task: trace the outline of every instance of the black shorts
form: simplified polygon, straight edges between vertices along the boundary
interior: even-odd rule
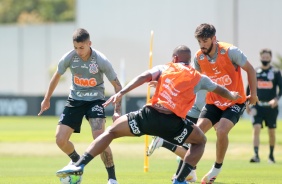
[[[105,111],[103,106],[101,105],[106,101],[102,100],[88,101],[83,101],[75,100],[71,98],[68,98],[67,102],[63,111],[63,112],[60,117],[59,124],[63,124],[73,128],[75,133],[80,133],[81,126],[84,115],[88,121],[89,118],[105,118]]]
[[[149,135],[158,136],[170,142],[178,145],[182,145],[191,133],[193,129],[193,122],[187,119],[183,119],[179,117],[174,114],[164,114],[159,112],[152,107],[148,106],[144,106],[143,108],[137,111],[133,112],[127,114],[129,127],[130,127],[131,133],[137,136],[141,136],[145,134]]]
[[[277,107],[275,108],[268,107],[256,105],[251,108],[252,119],[252,123],[255,124],[261,124],[262,128],[263,126],[263,121],[265,121],[265,126],[267,126],[269,128],[276,128],[277,124],[276,125],[278,115],[278,111],[279,112]]]
[[[231,121],[234,125],[239,121],[240,117],[243,113],[246,107],[246,104],[244,103],[242,104],[236,104],[232,106],[227,108],[226,110],[222,110],[220,109],[216,106],[212,104],[206,104],[202,110],[199,116],[199,118],[205,118],[209,119],[212,123],[212,125],[215,125],[221,118],[225,118]]]

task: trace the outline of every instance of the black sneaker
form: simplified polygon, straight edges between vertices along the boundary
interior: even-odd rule
[[[250,161],[252,163],[259,163],[260,162],[260,158],[257,156],[255,156],[251,158]]]

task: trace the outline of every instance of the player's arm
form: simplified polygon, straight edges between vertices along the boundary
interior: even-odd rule
[[[254,105],[259,101],[257,95],[257,82],[256,73],[252,65],[247,61],[242,67],[242,69],[246,71],[248,80],[249,88],[250,92],[250,96],[248,97],[249,103],[250,105]]]
[[[112,103],[116,104],[117,102],[118,104],[122,97],[122,96],[129,92],[130,91],[142,85],[143,84],[152,80],[152,74],[148,71],[146,71],[144,72],[133,79],[124,87],[118,92],[114,95],[109,98],[103,105],[106,107],[108,104]]]
[[[42,102],[41,103],[41,109],[39,113],[37,114],[40,115],[46,110],[50,108],[50,99],[56,87],[59,82],[61,76],[58,72],[57,70],[52,77],[51,81],[50,82],[46,93]]]
[[[202,75],[201,79],[197,86],[196,85],[196,90],[206,90],[217,94],[221,96],[230,100],[236,100],[241,97],[238,92],[230,91],[226,88],[223,86],[219,85],[211,80],[210,78],[205,75]]]
[[[114,111],[113,120],[117,119],[121,114],[121,99],[120,101],[116,103],[114,107]],[[116,77],[114,80],[110,81],[114,88],[116,94],[117,93],[122,89],[122,87],[118,78]]]

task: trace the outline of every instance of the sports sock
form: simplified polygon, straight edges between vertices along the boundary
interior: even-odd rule
[[[110,167],[106,167],[106,169],[108,173],[108,179],[112,179],[116,180],[115,172],[115,168],[114,165]]]
[[[259,147],[258,146],[254,146],[254,152],[256,157],[259,157],[258,153],[259,151]]]
[[[93,156],[86,152],[86,153],[83,154],[78,161],[74,164],[75,166],[86,165],[94,158]]]
[[[177,181],[181,182],[185,181],[185,179],[192,170],[193,168],[194,167],[189,164],[184,162],[184,164],[182,164],[182,166],[179,172],[179,173],[176,178],[177,180]]]
[[[214,166],[215,168],[220,169],[222,167],[223,163],[217,163],[215,162]]]
[[[177,176],[182,166],[183,162],[183,160],[180,160],[176,173]]]
[[[274,146],[270,146],[270,152],[269,157],[272,158],[273,158],[273,156]]]
[[[77,162],[78,161],[80,157],[78,153],[74,150],[71,154],[67,155],[71,158],[72,162]]]
[[[173,152],[175,152],[175,151],[177,147],[177,146],[165,140],[163,142],[162,148],[163,147]]]

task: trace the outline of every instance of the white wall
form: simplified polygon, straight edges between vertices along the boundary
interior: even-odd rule
[[[282,39],[282,16],[280,12],[282,1],[278,0],[206,0],[199,1],[195,0],[90,0],[77,0],[77,17],[75,23],[26,26],[20,27],[13,25],[6,26],[0,25],[0,53],[1,57],[0,78],[1,87],[0,93],[27,94],[44,94],[50,79],[48,71],[50,65],[55,65],[64,53],[72,48],[71,36],[75,28],[80,27],[86,28],[90,33],[94,48],[101,50],[109,59],[120,76],[120,61],[125,60],[127,81],[148,68],[150,39],[150,31],[154,30],[153,53],[153,65],[162,64],[170,61],[172,50],[181,43],[190,47],[193,53],[199,48],[194,35],[195,27],[201,23],[206,22],[214,24],[217,30],[217,36],[218,40],[232,43],[238,46],[248,57],[253,66],[259,66],[259,52],[261,48],[268,47],[272,49],[274,55],[273,59],[277,60],[277,54],[282,55],[281,47]],[[68,94],[69,79],[67,74],[67,80],[58,86],[54,94]],[[146,86],[134,90],[131,94],[146,94]],[[107,93],[112,94],[114,90],[110,83],[106,82]],[[235,12],[237,4],[239,10]]]

